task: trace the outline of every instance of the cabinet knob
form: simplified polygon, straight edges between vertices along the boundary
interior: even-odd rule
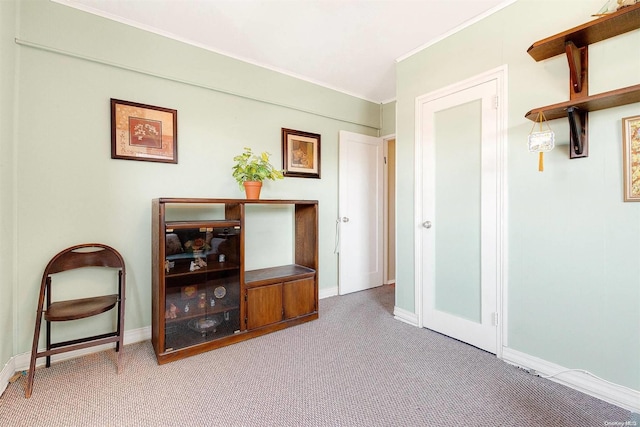
[[[433,226],[432,225],[431,221],[424,221],[426,222],[422,222],[424,223],[422,224],[424,228],[429,229]]]
[[[341,218],[342,222],[346,223],[349,222],[349,218],[347,217],[343,217]]]

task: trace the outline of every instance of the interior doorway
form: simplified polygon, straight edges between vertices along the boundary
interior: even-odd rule
[[[396,140],[394,135],[383,138],[384,148],[384,232],[385,239],[384,246],[384,284],[395,284],[396,274]]]
[[[396,143],[395,136],[375,137],[349,132],[341,131],[339,143],[339,215],[337,219],[339,266],[339,279],[338,294],[343,294],[371,288],[385,284],[395,284],[396,248]]]

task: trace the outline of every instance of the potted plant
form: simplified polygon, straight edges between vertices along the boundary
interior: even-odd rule
[[[244,147],[244,152],[232,158],[236,162],[233,168],[233,176],[239,184],[241,191],[244,187],[247,199],[258,199],[262,185],[262,181],[266,179],[275,180],[284,178],[283,172],[274,168],[269,161],[270,154],[262,151],[261,155],[254,154],[250,147]]]

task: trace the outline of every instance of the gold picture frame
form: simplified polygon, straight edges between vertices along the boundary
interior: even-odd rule
[[[320,149],[321,139],[321,135],[313,133],[282,128],[282,152],[283,160],[282,164],[284,172],[284,176],[289,177],[320,178],[320,167],[321,153]]]
[[[640,115],[622,119],[623,153],[624,183],[624,202],[640,202]]]
[[[120,159],[172,163],[177,164],[177,110],[131,102],[111,98],[111,158]]]

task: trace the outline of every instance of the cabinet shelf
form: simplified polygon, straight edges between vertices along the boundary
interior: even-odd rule
[[[165,274],[165,278],[168,279],[180,277],[189,276],[205,275],[209,273],[216,272],[239,270],[239,265],[230,263],[213,263],[212,266],[210,261],[208,266],[192,271],[189,270],[189,266],[177,267],[175,270]]]
[[[640,28],[640,4],[635,4],[596,19],[592,21],[534,43],[527,51],[532,58],[539,61],[565,53],[569,66],[569,101],[532,109],[524,115],[528,120],[537,121],[541,112],[548,121],[568,116],[570,127],[570,158],[588,157],[588,112],[595,111],[640,102],[640,84],[593,95],[588,95],[588,45]]]
[[[238,304],[233,306],[218,306],[211,308],[207,307],[206,309],[193,309],[187,314],[181,314],[177,317],[172,319],[165,319],[165,324],[169,325],[173,323],[184,322],[182,321],[198,318],[223,314],[230,311],[239,309]]]

